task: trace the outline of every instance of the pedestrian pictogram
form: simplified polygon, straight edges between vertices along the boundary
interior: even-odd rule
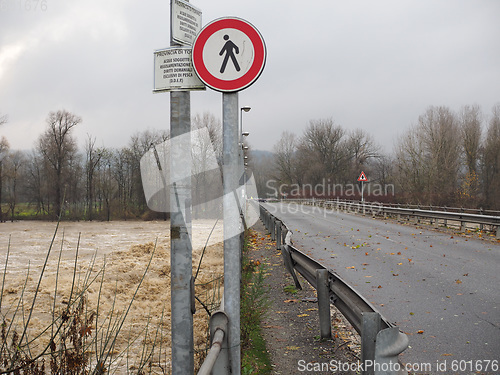
[[[223,47],[219,54],[221,57],[225,52],[225,56],[220,70],[220,73],[224,73],[227,65],[228,60],[230,57],[232,61],[236,70],[236,71],[240,72],[240,67],[234,54],[239,54],[239,48],[230,40],[228,35],[227,34],[222,38],[227,41],[226,42]]]
[[[219,19],[211,22],[202,29],[194,42],[192,60],[197,75],[205,84],[215,90],[225,92],[234,92],[242,90],[252,84],[262,73],[266,59],[266,49],[264,41],[258,30],[248,22],[239,18],[229,17]]]
[[[368,181],[366,176],[364,172],[362,171],[359,177],[358,177],[357,181],[362,182],[366,182]]]

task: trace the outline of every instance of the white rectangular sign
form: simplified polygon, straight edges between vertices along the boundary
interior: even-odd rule
[[[154,92],[171,91],[205,90],[205,85],[199,79],[194,70],[191,58],[192,49],[188,47],[172,47],[166,49],[155,51],[154,56]]]
[[[171,15],[171,21],[172,33],[171,33],[173,41],[185,45],[192,45],[197,35],[202,27],[202,11],[183,0],[172,0]]]

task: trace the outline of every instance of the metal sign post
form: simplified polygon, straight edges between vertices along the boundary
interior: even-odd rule
[[[173,0],[170,7],[171,17],[170,44],[171,48],[155,52],[155,92],[170,91],[170,181],[170,223],[171,277],[171,331],[172,375],[192,375],[194,371],[194,343],[193,334],[194,292],[192,269],[191,203],[191,136],[182,136],[191,133],[190,90],[204,89],[204,85],[198,80],[193,71],[191,60],[191,48],[181,47],[182,44],[190,45],[201,28],[201,11],[185,1]]]
[[[241,244],[239,235],[233,235],[239,231],[239,222],[240,218],[237,199],[235,192],[238,187],[239,175],[238,154],[238,93],[223,93],[223,186],[224,196],[223,200],[224,238],[224,309],[229,319],[228,340],[229,355],[231,366],[231,374],[239,375],[241,359],[240,334],[240,283],[241,267],[240,250]]]
[[[200,80],[212,89],[223,92],[223,183],[224,255],[224,309],[229,319],[228,330],[228,348],[222,348],[229,351],[231,374],[236,375],[241,374],[240,315],[241,250],[240,231],[240,198],[237,191],[244,168],[240,163],[239,144],[240,140],[238,92],[250,86],[260,75],[264,67],[266,58],[266,50],[263,38],[255,27],[246,21],[238,18],[228,17],[212,21],[201,30],[193,44],[192,56],[193,66]]]
[[[172,374],[193,374],[194,370],[193,312],[191,308],[191,301],[194,297],[191,286],[192,272],[191,210],[191,184],[190,177],[182,179],[180,183],[172,183],[170,187],[170,216],[171,274],[171,324]],[[170,95],[170,107],[171,113],[170,123],[171,145],[170,169],[172,181],[179,181],[179,176],[192,174],[186,169],[191,169],[191,150],[190,137],[178,137],[183,134],[189,133],[191,129],[190,114],[190,93],[174,91]]]

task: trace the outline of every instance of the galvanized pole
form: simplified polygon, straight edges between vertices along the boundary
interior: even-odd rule
[[[172,375],[192,375],[194,371],[193,311],[192,304],[194,297],[192,287],[192,253],[191,230],[191,184],[190,177],[182,180],[182,176],[191,176],[191,148],[190,133],[191,129],[190,108],[190,91],[171,91],[170,96],[170,134],[171,138],[170,157],[170,218],[171,226],[170,230],[171,258],[171,333]],[[173,39],[171,30],[170,46],[180,46]]]
[[[194,372],[193,314],[191,304],[193,296],[191,288],[192,270],[192,251],[190,222],[191,214],[191,188],[189,179],[185,179],[178,182],[172,182],[170,187],[171,255],[171,321],[172,343],[172,374],[186,375]],[[190,107],[189,92],[171,92],[171,154],[170,161],[171,181],[179,180],[178,175],[190,175],[186,169],[191,170],[191,144],[189,136],[178,136],[190,132]]]
[[[223,204],[224,232],[224,303],[225,311],[229,319],[228,340],[229,355],[232,375],[240,375],[241,352],[240,345],[240,282],[241,268],[240,249],[239,223],[240,219],[237,198],[234,193],[238,186],[239,179],[238,156],[238,144],[239,140],[238,133],[238,92],[234,93],[223,93],[223,189],[224,193]]]

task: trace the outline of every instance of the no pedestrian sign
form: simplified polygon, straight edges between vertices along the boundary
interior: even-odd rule
[[[215,90],[225,92],[234,92],[242,90],[251,85],[261,74],[265,65],[266,57],[266,49],[264,40],[259,32],[253,25],[246,21],[238,18],[230,17],[215,20],[204,27],[198,35],[194,43],[192,56],[194,69],[199,78],[208,86]]]

